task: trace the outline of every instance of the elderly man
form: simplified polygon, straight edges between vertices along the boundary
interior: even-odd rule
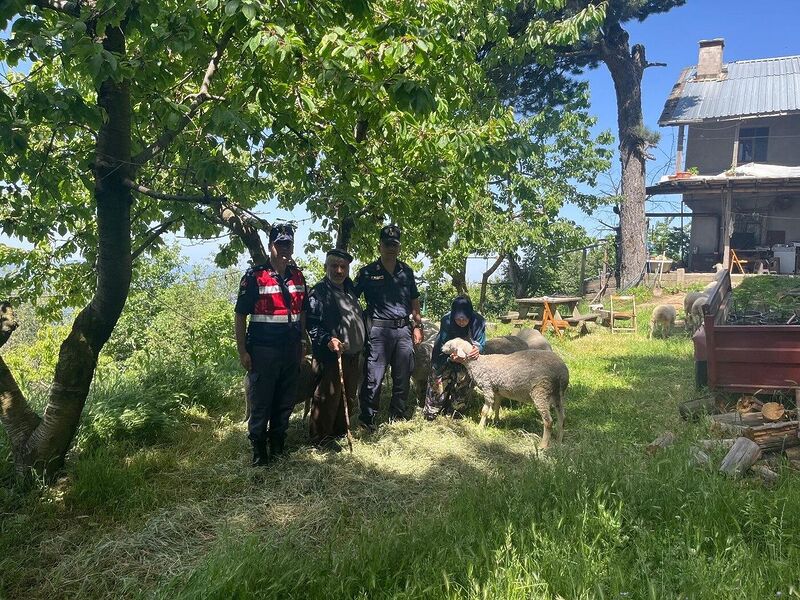
[[[248,435],[253,447],[253,466],[262,466],[283,453],[290,415],[293,409],[296,384],[302,353],[302,335],[305,328],[305,312],[308,304],[305,277],[292,261],[294,234],[290,225],[274,225],[269,234],[270,257],[267,263],[249,268],[242,278],[235,309],[235,333],[240,362],[247,371],[249,380],[248,391],[250,410],[248,425]],[[247,314],[251,318],[247,326]],[[269,440],[269,454],[266,448]]]
[[[308,331],[312,342],[313,370],[320,379],[313,397],[310,418],[310,442],[320,448],[338,451],[342,449],[335,440],[346,434],[345,407],[343,403],[343,391],[351,413],[356,407],[356,398],[361,372],[361,357],[365,340],[365,328],[362,311],[355,294],[353,284],[349,277],[349,268],[353,257],[343,250],[332,249],[327,252],[325,266],[325,276],[309,293]],[[342,377],[339,370],[339,358],[341,358]],[[345,390],[340,385],[343,377]]]
[[[368,323],[368,351],[366,355],[365,375],[361,390],[360,399],[361,408],[360,423],[371,431],[375,426],[374,420],[378,410],[381,385],[387,366],[391,366],[393,385],[389,416],[390,420],[406,420],[405,411],[409,391],[410,377],[414,367],[414,346],[422,341],[423,333],[418,292],[413,271],[408,265],[398,259],[401,243],[401,230],[395,225],[387,225],[380,232],[379,248],[380,258],[360,269],[357,275],[355,285],[357,296],[363,294],[366,300]]]

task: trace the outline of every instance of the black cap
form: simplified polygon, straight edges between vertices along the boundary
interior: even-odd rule
[[[334,248],[327,251],[326,256],[332,256],[336,257],[341,258],[349,262],[353,262],[353,256],[341,249]]]
[[[276,224],[272,226],[269,235],[269,244],[285,242],[294,243],[294,236],[293,227],[288,224]]]
[[[389,244],[399,244],[401,240],[401,231],[399,227],[395,225],[387,225],[381,229],[380,236],[380,241]]]

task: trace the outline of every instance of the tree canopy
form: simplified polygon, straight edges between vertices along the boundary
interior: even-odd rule
[[[509,20],[514,2],[435,0],[424,7],[410,1],[209,0],[203,4],[178,0],[152,2],[99,0],[13,0],[0,6],[0,26],[11,32],[0,39],[0,60],[8,67],[0,93],[0,149],[6,157],[0,168],[0,231],[31,243],[32,250],[0,248],[0,295],[22,299],[44,299],[53,310],[82,306],[61,349],[44,417],[32,410],[0,358],[1,420],[9,434],[17,468],[53,472],[59,468],[77,427],[98,359],[124,308],[137,258],[155,248],[165,232],[180,229],[190,238],[216,237],[227,227],[236,233],[218,256],[219,265],[230,265],[245,248],[256,262],[266,255],[257,231],[267,223],[251,213],[258,201],[275,198],[282,207],[303,206],[322,222],[312,244],[333,241],[360,254],[371,248],[375,225],[387,219],[405,222],[409,250],[445,248],[453,234],[451,215],[489,197],[489,178],[508,175],[511,166],[530,154],[527,127],[501,99],[486,74],[491,65],[533,54],[545,62],[553,57],[547,46],[572,43],[602,21],[603,10],[592,5],[563,20],[546,17],[563,6],[563,0],[536,0],[542,15],[512,36]]]

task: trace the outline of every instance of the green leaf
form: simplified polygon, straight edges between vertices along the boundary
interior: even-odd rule
[[[240,4],[239,0],[227,0],[225,7],[225,13],[227,16],[231,16],[236,13],[238,9]]]

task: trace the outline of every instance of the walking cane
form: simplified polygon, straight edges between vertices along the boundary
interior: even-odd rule
[[[349,411],[345,388],[344,381],[341,354],[337,354],[338,358],[338,366],[340,378],[341,392],[341,397],[344,408],[344,412],[346,429],[346,433],[349,450],[352,455],[353,450],[352,435],[350,430]]]

